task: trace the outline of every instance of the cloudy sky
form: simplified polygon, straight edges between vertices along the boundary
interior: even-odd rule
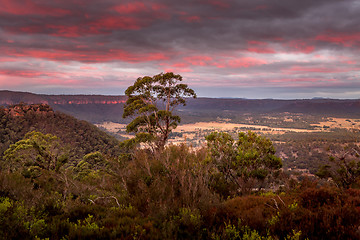
[[[179,1],[161,0],[131,1],[117,0],[0,0],[0,89],[52,94],[96,94],[119,95],[140,76],[152,76],[162,72],[172,71],[183,76],[185,82],[201,96],[218,97],[272,98],[282,99],[322,97],[341,98],[360,98],[360,1],[356,0],[186,0]]]

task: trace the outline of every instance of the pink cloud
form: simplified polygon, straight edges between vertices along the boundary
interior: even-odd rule
[[[284,46],[290,47],[293,51],[307,54],[311,53],[315,51],[315,46],[311,45],[306,41],[302,40],[294,40],[284,44],[286,45]]]
[[[358,63],[357,62],[353,60],[349,60],[345,61],[342,61],[342,62],[350,65],[354,65]]]
[[[248,48],[246,50],[250,52],[260,53],[264,54],[269,53],[275,53],[276,51],[272,48],[269,47],[267,42],[253,41],[248,41]]]
[[[83,66],[81,67],[80,68],[80,69],[85,70],[96,70],[99,68],[88,66]]]
[[[193,23],[202,21],[200,20],[202,19],[198,16],[184,16],[180,18],[182,19],[182,20],[188,23]]]
[[[189,64],[187,63],[176,63],[172,65],[172,67],[179,68],[185,68],[189,66]]]
[[[313,56],[315,57],[313,58],[324,60],[337,60],[338,58],[338,56],[334,57],[336,56],[331,56],[318,54]]]
[[[282,71],[285,73],[294,73],[298,72],[321,73],[338,73],[345,72],[356,71],[360,69],[358,68],[351,68],[345,67],[347,68],[333,67],[311,67],[297,66],[293,66],[285,70]]]
[[[216,7],[225,9],[230,7],[230,5],[223,0],[224,1],[214,0],[210,0],[208,3],[211,5],[216,6]]]
[[[136,1],[132,2],[118,5],[113,7],[114,10],[121,14],[131,14],[135,13],[154,12],[159,12],[159,11],[167,9],[167,6],[157,3],[147,3]]]
[[[200,66],[204,67],[208,66],[209,67],[214,66],[218,68],[247,68],[253,66],[265,64],[267,64],[268,63],[264,60],[251,57],[245,57],[237,58],[230,56],[224,57],[219,57],[215,59],[213,57],[206,55],[194,55],[196,56],[185,57],[183,58],[184,62],[178,62],[171,65],[173,67],[179,67],[183,68],[193,66]],[[228,58],[232,58],[229,61]]]
[[[140,26],[139,24],[141,21],[141,27],[150,25],[153,22],[158,19],[170,19],[170,14],[166,5],[162,4],[143,1],[133,1],[135,2],[130,2],[112,7],[112,9],[120,15],[120,17],[127,17],[132,18],[137,20],[137,26]],[[121,27],[125,30],[126,28]],[[133,29],[135,28],[130,28]]]
[[[54,36],[69,37],[78,37],[91,34],[109,34],[114,30],[140,30],[140,29],[148,26],[158,19],[168,19],[171,15],[166,11],[167,7],[165,5],[156,3],[149,3],[137,1],[115,6],[108,10],[108,12],[95,15],[84,13],[78,24],[62,24],[67,22],[65,21],[49,21],[49,23],[33,23],[19,26],[17,25],[9,25],[4,28],[13,33],[20,32],[29,34],[44,33]],[[21,15],[28,14],[36,15],[38,17],[42,15],[49,15],[53,17],[61,17],[66,15],[75,14],[67,10],[62,11],[58,8],[47,7],[45,4],[36,4],[31,0],[25,0],[25,5],[18,0],[0,0],[0,5],[2,2],[5,7],[0,7],[0,13],[5,12],[9,14],[17,14]],[[194,17],[189,17],[185,19],[190,22],[199,21]]]
[[[0,70],[0,75],[16,76],[20,77],[31,78],[45,76],[56,76],[57,74],[58,73],[49,72],[45,72],[33,70],[17,70],[4,69]]]
[[[212,64],[214,65],[213,66],[217,67],[218,68],[226,68],[227,66],[225,63],[221,62],[216,62]]]
[[[84,34],[84,29],[83,27],[75,26],[70,26],[52,25],[46,25],[47,28],[55,30],[55,32],[50,35],[56,36],[71,37],[78,37],[82,35],[83,32]]]
[[[93,23],[92,23],[96,28],[97,29],[105,28],[106,29],[115,29],[134,30],[138,30],[142,28],[142,25],[138,19],[133,17],[119,16],[106,16],[98,20]]]
[[[147,9],[147,8],[143,2],[129,2],[129,3],[118,5],[114,7],[114,11],[115,9],[118,13],[123,14],[137,13],[146,11]]]
[[[170,67],[171,68],[166,68],[165,67],[164,72],[174,72],[182,74],[181,73],[189,72],[193,72],[193,70],[189,68],[184,68]]]
[[[158,65],[162,66],[160,67],[161,71],[168,72],[174,72],[178,73],[187,72],[192,72],[194,71],[190,68],[190,64],[186,62],[180,62],[171,64],[165,63],[167,62],[163,62]]]
[[[315,40],[326,42],[334,43],[340,45],[342,45],[346,47],[359,46],[360,44],[360,32],[356,33],[349,34],[345,33],[341,33],[330,32],[322,34],[321,34],[315,37]]]
[[[197,56],[185,57],[184,60],[192,65],[203,66],[210,65],[210,64],[213,59],[212,57],[208,56],[202,56],[201,55]]]
[[[43,31],[43,28],[39,26],[25,26],[23,27],[19,27],[21,28],[17,29],[13,27],[6,27],[6,29],[12,32],[21,31],[19,32],[27,33],[31,33],[29,34],[35,33],[39,33]]]
[[[266,61],[262,59],[258,59],[251,57],[241,57],[243,58],[239,58],[232,60],[227,61],[227,65],[228,67],[237,68],[247,68],[253,66],[267,64],[267,62]]]
[[[19,59],[15,57],[0,57],[0,62],[25,62],[25,60],[23,59]]]
[[[14,49],[0,48],[3,54],[8,56],[15,57],[26,57],[39,58],[51,60],[56,61],[67,61],[72,60],[82,62],[104,62],[118,60],[132,63],[139,62],[143,62],[165,60],[169,59],[169,56],[161,52],[147,53],[132,53],[119,49],[111,49],[106,52],[97,51],[89,50],[68,51],[58,50],[41,50],[27,49],[21,50]]]
[[[45,4],[40,5],[31,0],[0,0],[0,12],[9,14],[18,15],[40,15],[53,16],[57,17],[60,16],[64,16],[70,13],[70,11],[65,9],[58,8],[48,6]]]
[[[24,84],[24,80],[23,79],[13,78],[15,77],[10,77],[7,75],[2,75],[0,72],[0,84],[1,88],[15,87],[22,86]]]
[[[151,5],[151,9],[155,11],[165,10],[169,8],[166,6],[167,5],[156,3],[152,3]]]
[[[283,71],[288,73],[293,72],[318,72],[327,73],[334,72],[334,69],[330,68],[316,67],[307,67],[297,66],[293,66]]]
[[[100,87],[104,85],[104,81],[89,81],[89,76],[94,77],[93,75],[89,75],[85,74],[81,75],[80,74],[72,73],[72,76],[77,78],[71,78],[67,75],[59,73],[45,72],[18,71],[14,71],[0,70],[0,86],[4,88],[11,87],[22,87],[30,85],[33,86],[58,86],[75,88],[80,87]],[[124,84],[121,82],[112,81],[110,84],[113,86],[118,85]]]

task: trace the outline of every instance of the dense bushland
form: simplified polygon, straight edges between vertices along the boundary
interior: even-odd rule
[[[260,192],[239,196],[221,197],[211,186],[210,165],[206,163],[207,149],[195,151],[184,145],[166,147],[163,153],[156,156],[145,150],[135,150],[131,160],[102,158],[105,167],[86,168],[81,176],[77,170],[63,168],[58,171],[47,169],[40,169],[40,174],[33,178],[16,171],[12,172],[0,171],[0,236],[4,239],[32,239],[36,238],[67,239],[282,239],[355,239],[359,238],[360,214],[360,189],[341,189],[328,185],[321,186],[317,183],[307,181],[300,183],[288,182],[281,192]]]
[[[120,151],[116,154],[109,154],[105,141],[100,149],[97,144],[84,142],[92,138],[79,138],[89,133],[79,133],[80,129],[72,132],[72,139],[79,139],[82,145],[89,146],[87,151],[81,150],[76,144],[68,145],[55,126],[64,127],[58,118],[54,117],[58,124],[51,123],[53,133],[43,132],[29,124],[29,133],[19,134],[16,140],[9,142],[1,157],[0,180],[0,239],[202,239],[360,239],[360,191],[357,184],[347,185],[336,185],[336,177],[333,182],[321,181],[317,182],[306,180],[300,183],[286,177],[279,169],[281,165],[280,159],[274,156],[274,149],[270,141],[253,133],[240,133],[239,140],[235,141],[225,134],[215,133],[208,137],[208,145],[198,149],[194,149],[184,144],[178,146],[170,145],[156,152],[135,145],[130,141],[119,144]],[[25,115],[16,116],[3,109],[2,125],[9,126],[9,120],[13,129],[25,130],[18,125]],[[48,114],[36,112],[32,115],[44,124],[42,129],[47,129],[46,120],[39,115]],[[74,162],[69,162],[68,152],[80,151]],[[102,139],[111,139],[104,134]],[[2,139],[10,138],[1,134]]]

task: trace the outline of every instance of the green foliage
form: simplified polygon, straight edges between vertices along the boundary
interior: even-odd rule
[[[6,212],[8,208],[12,206],[12,203],[9,198],[0,198],[0,213],[1,215],[5,213]]]
[[[128,98],[124,107],[123,118],[134,117],[134,118],[127,126],[127,131],[137,133],[136,137],[143,142],[153,143],[155,149],[162,149],[165,145],[171,131],[176,128],[180,121],[180,117],[172,113],[179,104],[185,106],[186,102],[185,97],[196,97],[196,93],[185,84],[181,84],[182,77],[171,72],[158,74],[152,77],[147,76],[138,78],[132,86],[128,87],[125,93]],[[142,136],[138,134],[142,132]]]
[[[252,230],[250,227],[241,225],[240,220],[238,226],[236,226],[230,223],[225,223],[225,228],[224,228],[222,233],[220,234],[214,234],[210,237],[217,240],[218,239],[237,240],[275,240],[272,236],[266,235],[268,236],[261,236],[256,230]]]
[[[360,213],[358,207],[360,203],[360,193],[358,189],[341,190],[333,187],[318,188],[313,184],[303,184],[295,188],[290,192],[279,195],[275,194],[250,195],[219,201],[214,193],[209,190],[208,164],[204,164],[207,152],[203,150],[194,151],[183,145],[181,146],[169,146],[157,157],[145,150],[139,150],[134,153],[134,158],[124,166],[123,171],[114,170],[111,176],[105,175],[99,181],[93,182],[75,180],[60,173],[58,178],[43,175],[36,179],[38,187],[33,189],[33,181],[17,173],[0,172],[0,239],[173,239],[333,239],[359,239],[357,229],[360,224]],[[96,162],[102,157],[95,153],[88,156]],[[126,182],[125,188],[118,188],[120,178]],[[116,161],[108,161],[109,167],[116,167]]]
[[[223,195],[242,193],[249,193],[254,188],[261,189],[275,177],[282,165],[281,159],[275,155],[275,149],[273,146],[271,141],[250,131],[247,133],[240,132],[238,141],[236,143],[234,140],[229,134],[214,132],[206,137],[209,151],[209,161],[213,164],[217,171],[213,175],[215,183],[214,187]],[[224,186],[232,191],[226,193],[221,190]]]
[[[173,232],[172,234],[176,233],[174,234],[176,235],[171,236],[171,238],[182,239],[201,239],[201,237],[204,233],[202,229],[201,228],[203,224],[203,220],[201,215],[198,209],[183,208],[179,208],[178,210],[178,214],[172,217],[173,218],[166,223],[166,227]]]
[[[75,176],[74,177],[75,179],[84,180],[89,180],[89,178],[94,178],[96,179],[100,177],[98,173],[104,172],[108,169],[109,165],[104,156],[99,152],[93,152],[95,153],[90,153],[84,156],[82,161],[81,161],[71,170],[73,171]]]
[[[59,171],[60,167],[66,163],[67,158],[66,154],[63,149],[60,148],[61,143],[57,137],[50,134],[45,134],[33,131],[25,135],[24,139],[19,141],[14,144],[10,145],[9,149],[5,151],[4,156],[4,167],[10,171],[22,171],[24,175],[34,177],[38,177],[41,173],[40,169]]]
[[[296,232],[294,229],[292,232],[292,234],[286,235],[288,236],[284,239],[289,240],[300,240],[300,239],[302,232],[300,231]]]
[[[71,224],[70,233],[70,238],[79,238],[77,237],[86,238],[93,238],[100,234],[101,229],[94,220],[94,216],[89,214],[84,220],[78,220],[77,223]]]
[[[113,157],[118,156],[121,151],[118,141],[114,138],[101,131],[95,126],[87,122],[78,120],[68,115],[53,111],[48,105],[34,104],[32,105],[20,104],[4,108],[0,108],[0,161],[3,156],[4,151],[8,149],[10,145],[22,140],[28,132],[34,131],[43,133],[45,135],[50,134],[57,137],[61,145],[59,149],[61,149],[68,153],[68,165],[76,165],[78,161],[82,159],[85,154],[98,151],[106,155]]]

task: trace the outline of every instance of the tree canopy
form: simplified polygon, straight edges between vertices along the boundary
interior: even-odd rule
[[[66,152],[62,148],[59,140],[56,136],[49,134],[44,134],[40,132],[34,131],[27,133],[23,139],[13,144],[5,151],[4,156],[4,164],[10,172],[11,171],[22,170],[23,174],[34,177],[37,173],[39,169],[52,170],[56,171],[66,162],[67,158]]]
[[[152,77],[149,76],[139,77],[132,86],[128,87],[125,93],[128,98],[124,107],[123,118],[132,117],[134,118],[127,126],[127,131],[136,133],[136,139],[141,142],[147,142],[151,144],[153,149],[162,149],[165,145],[171,131],[177,127],[181,120],[179,116],[173,113],[177,106],[181,105],[186,106],[186,97],[196,97],[194,90],[190,89],[187,84],[180,83],[182,80],[182,76],[169,72],[166,73],[161,73]]]
[[[222,183],[224,189],[232,189],[235,194],[238,192],[245,193],[249,191],[253,188],[257,188],[260,190],[282,166],[282,162],[280,158],[275,155],[275,149],[272,143],[269,139],[258,135],[250,131],[246,133],[240,132],[238,136],[240,138],[236,141],[227,133],[222,133],[216,132],[212,133],[206,137],[209,151],[209,160],[214,166],[216,170],[213,175],[218,189]],[[230,192],[224,194],[231,194]]]

